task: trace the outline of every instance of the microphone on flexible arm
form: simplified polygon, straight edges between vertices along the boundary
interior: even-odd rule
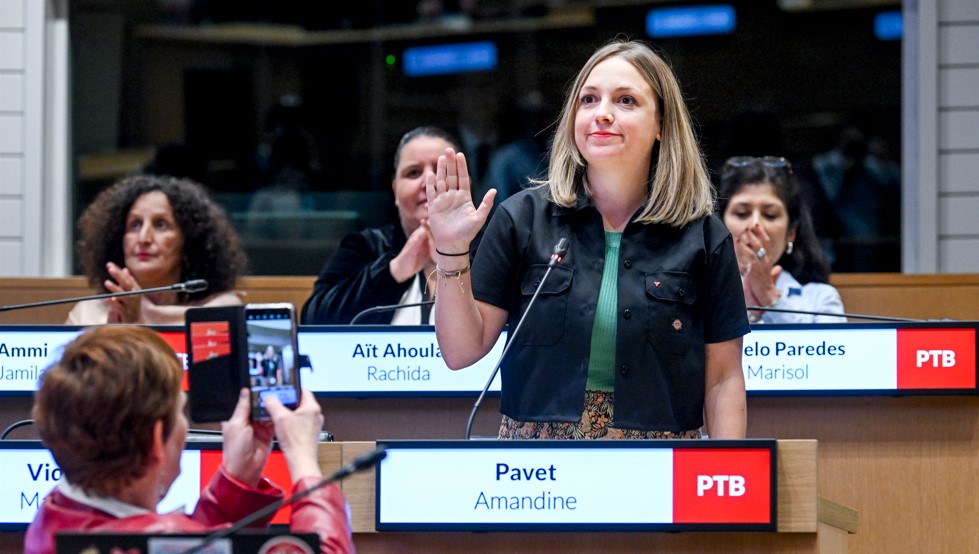
[[[22,309],[40,307],[68,303],[75,303],[83,301],[105,299],[127,296],[150,294],[160,292],[170,292],[172,291],[190,293],[202,291],[208,289],[208,282],[203,279],[188,280],[190,281],[181,282],[166,286],[110,293],[107,293],[77,297],[21,304],[5,306],[0,306],[0,312]]]
[[[349,325],[354,325],[364,316],[390,311],[394,311],[403,308],[419,307],[424,306],[429,306],[434,304],[434,300],[430,301],[424,301],[415,303],[411,303],[391,305],[385,305],[368,308],[356,314],[349,323]],[[423,324],[427,324],[427,322],[422,322]]]
[[[296,493],[284,499],[272,503],[239,520],[229,527],[221,529],[205,536],[202,542],[180,553],[181,554],[193,554],[201,551],[213,542],[232,535],[253,523],[276,512],[283,507],[294,503],[331,483],[339,481],[354,473],[373,467],[386,457],[387,453],[384,447],[379,447],[354,459],[306,490]]]
[[[769,307],[753,306],[747,306],[747,311],[758,311],[819,316],[872,320],[894,322],[915,322],[938,321],[940,320],[930,320],[884,316],[841,313],[835,313],[815,311],[785,309]],[[943,320],[947,322],[952,320]]]
[[[567,238],[561,238],[555,245],[549,260],[547,269],[537,286],[535,291],[528,304],[527,308],[521,316],[514,330],[509,336],[506,345],[473,407],[465,430],[465,439],[470,441],[473,422],[482,401],[500,369],[501,365],[524,321],[531,309],[542,288],[544,283],[554,267],[562,261],[569,244]]]

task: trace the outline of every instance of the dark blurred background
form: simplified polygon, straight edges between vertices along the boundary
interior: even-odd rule
[[[843,0],[817,2],[760,0],[707,4],[688,2],[477,0],[315,2],[296,0],[76,0],[71,3],[73,82],[73,151],[76,162],[74,208],[76,217],[100,189],[126,173],[142,169],[192,177],[206,184],[232,217],[250,254],[253,274],[315,274],[344,233],[395,218],[390,188],[393,152],[400,134],[415,126],[435,123],[462,138],[479,186],[517,189],[516,176],[537,172],[567,85],[594,49],[615,37],[642,39],[659,49],[673,65],[689,103],[709,165],[714,172],[731,155],[782,155],[790,160],[815,217],[817,229],[837,272],[900,271],[900,173],[901,53],[899,1]],[[650,36],[653,11],[672,23],[720,23],[721,32],[675,36]],[[721,15],[685,15],[660,10],[706,7]],[[896,15],[899,29],[880,27]]]

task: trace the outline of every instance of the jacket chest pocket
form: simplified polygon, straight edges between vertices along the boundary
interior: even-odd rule
[[[688,273],[663,271],[645,274],[644,281],[647,304],[647,339],[656,351],[672,354],[683,354],[690,345],[691,338],[694,334],[692,329],[694,308],[697,296],[696,283]]]
[[[549,267],[545,264],[529,266],[520,285],[521,301],[520,314],[528,314],[520,330],[520,344],[532,346],[546,346],[555,344],[563,337],[573,275],[573,270],[566,266],[555,266],[545,280],[544,277]],[[532,306],[529,305],[539,287],[540,291]]]

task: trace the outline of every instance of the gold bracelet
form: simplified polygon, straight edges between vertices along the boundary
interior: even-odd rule
[[[457,270],[448,271],[441,269],[437,264],[434,273],[440,278],[454,278],[458,280],[461,292],[465,295],[465,291],[461,277],[470,271],[470,266],[468,263],[465,267]],[[436,292],[435,296],[437,296],[437,286],[436,288]]]

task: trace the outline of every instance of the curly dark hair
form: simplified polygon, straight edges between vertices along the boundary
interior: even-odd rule
[[[815,232],[811,217],[799,194],[797,186],[792,174],[791,166],[784,158],[768,157],[761,158],[738,157],[727,160],[723,166],[717,194],[716,212],[722,219],[731,198],[743,188],[750,185],[769,184],[785,206],[788,215],[789,229],[794,229],[796,233],[793,252],[784,254],[777,262],[803,285],[811,282],[828,283],[831,270]]]
[[[208,290],[181,294],[181,302],[199,299],[217,293],[231,290],[240,274],[245,270],[247,259],[236,233],[221,208],[212,201],[203,187],[192,181],[165,176],[141,175],[123,179],[100,193],[82,215],[78,222],[79,238],[76,246],[77,254],[90,285],[105,292],[104,282],[111,278],[105,265],[110,261],[124,268],[123,238],[128,214],[135,200],[144,194],[155,191],[163,192],[167,197],[175,219],[184,235],[183,258],[180,280],[205,279],[209,285]]]

